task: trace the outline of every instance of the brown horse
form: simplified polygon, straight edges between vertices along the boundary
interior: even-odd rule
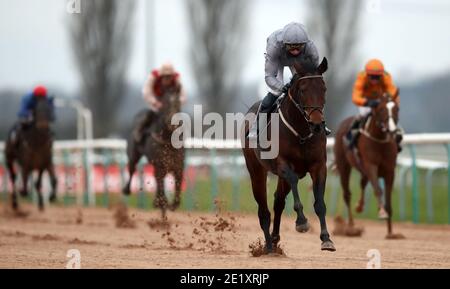
[[[383,96],[380,103],[377,108],[373,109],[364,126],[360,131],[360,135],[356,145],[357,151],[351,150],[344,144],[344,138],[348,131],[354,118],[348,118],[341,124],[336,136],[336,142],[334,150],[337,169],[339,173],[343,190],[344,198],[348,211],[348,224],[351,230],[354,226],[354,222],[351,206],[351,193],[349,184],[352,167],[356,168],[361,174],[361,179],[360,184],[362,192],[356,211],[359,213],[363,211],[364,205],[364,191],[369,181],[374,189],[378,207],[378,218],[387,220],[388,232],[387,238],[395,238],[397,235],[392,234],[392,210],[391,197],[395,174],[395,170],[398,152],[395,134],[398,128],[397,126],[399,114],[399,108],[396,102],[392,101],[389,97]],[[380,178],[384,179],[385,187],[385,205],[383,201],[383,192],[379,182]]]
[[[33,112],[33,122],[30,124],[19,133],[15,142],[11,138],[13,130],[10,132],[6,145],[5,152],[5,156],[10,179],[12,183],[12,206],[14,210],[18,210],[18,205],[17,194],[15,186],[17,176],[14,167],[14,163],[17,163],[21,169],[23,186],[20,193],[23,197],[28,196],[28,180],[33,171],[38,171],[38,177],[35,184],[36,190],[38,194],[38,203],[40,211],[44,211],[44,203],[42,193],[42,177],[44,172],[48,171],[50,177],[52,190],[50,196],[50,202],[56,201],[56,192],[57,180],[52,159],[52,154],[53,136],[49,126],[53,118],[53,112],[50,104],[47,99],[39,99]],[[16,124],[14,129],[16,134],[19,124]]]
[[[307,232],[310,226],[303,212],[303,206],[299,196],[298,181],[303,178],[309,173],[313,182],[313,189],[315,200],[314,207],[320,221],[321,230],[320,237],[322,241],[321,250],[336,251],[327,229],[326,220],[326,208],[324,200],[324,196],[327,174],[326,162],[327,158],[324,113],[326,86],[322,76],[329,66],[325,57],[318,67],[306,64],[295,64],[296,73],[291,81],[291,86],[287,96],[283,100],[277,111],[283,121],[279,127],[279,140],[271,140],[279,142],[279,155],[274,159],[262,159],[260,149],[251,148],[247,139],[243,151],[249,173],[251,178],[253,194],[258,205],[258,214],[260,225],[264,233],[267,251],[271,252],[280,240],[280,226],[281,216],[285,206],[285,200],[291,189],[294,197],[294,209],[297,213],[296,230],[302,233]],[[271,215],[267,203],[266,185],[268,171],[278,176],[278,184],[275,194],[274,211],[275,215],[272,234],[270,234]],[[248,113],[256,113],[260,103],[255,103]],[[247,134],[249,129],[247,122],[244,132]]]
[[[130,178],[123,190],[124,195],[130,195],[130,191],[131,181],[137,165],[142,156],[146,156],[148,163],[153,165],[155,170],[155,176],[157,183],[157,193],[154,202],[154,206],[161,209],[164,219],[167,208],[174,210],[179,207],[181,199],[181,189],[183,176],[185,153],[184,148],[174,148],[171,143],[172,134],[178,127],[171,124],[173,116],[181,110],[180,96],[180,91],[178,87],[167,91],[162,98],[162,110],[154,117],[154,121],[150,126],[146,132],[142,142],[138,144],[132,135],[128,140],[127,153],[129,161],[128,167]],[[171,172],[175,179],[175,195],[173,203],[169,206],[164,189],[164,177]],[[136,116],[136,120],[141,119],[144,113],[150,113],[147,111],[143,111]]]

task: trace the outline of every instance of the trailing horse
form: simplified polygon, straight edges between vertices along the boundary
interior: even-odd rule
[[[127,147],[129,179],[123,190],[124,195],[128,195],[132,192],[130,189],[132,178],[136,170],[137,165],[142,156],[146,156],[148,163],[154,166],[155,175],[157,186],[157,191],[153,206],[160,208],[165,219],[166,209],[176,210],[179,207],[181,199],[181,188],[183,176],[185,153],[184,148],[174,148],[171,143],[171,138],[172,134],[178,127],[171,124],[172,117],[181,110],[181,105],[179,97],[180,93],[179,88],[175,88],[167,91],[162,98],[162,110],[155,116],[154,121],[146,131],[142,141],[138,144],[134,137],[130,136]],[[173,174],[175,181],[175,194],[173,203],[169,205],[165,195],[164,184],[164,178],[169,173]],[[136,118],[135,125],[137,125],[138,119],[142,119],[143,115],[150,112],[146,110],[139,113]]]
[[[13,164],[17,163],[21,169],[23,187],[20,193],[23,197],[28,196],[28,180],[33,171],[38,171],[38,177],[34,185],[38,194],[38,203],[40,211],[44,211],[44,203],[42,193],[42,176],[45,171],[49,172],[51,187],[50,202],[56,201],[56,192],[57,180],[52,159],[52,152],[53,138],[50,126],[53,116],[52,108],[47,99],[38,99],[33,114],[33,122],[21,130],[17,137],[16,141],[12,141],[12,133],[9,134],[5,150],[5,157],[10,178],[12,185],[12,206],[14,210],[18,210],[18,204],[16,186],[16,179],[17,175]],[[17,123],[15,126],[16,129],[20,124]]]
[[[260,148],[250,148],[247,138],[243,152],[251,179],[253,193],[258,206],[258,214],[260,225],[264,233],[267,251],[271,253],[280,240],[280,228],[281,216],[285,206],[285,200],[291,189],[294,197],[294,209],[297,213],[296,230],[302,233],[307,232],[310,226],[303,212],[303,206],[299,196],[298,181],[303,178],[309,173],[313,182],[313,190],[315,199],[314,208],[320,222],[320,237],[322,241],[321,250],[336,251],[327,229],[326,220],[326,208],[324,200],[324,196],[327,174],[326,159],[327,161],[324,111],[326,88],[323,76],[329,66],[325,57],[318,68],[307,63],[295,65],[296,73],[292,79],[288,95],[283,100],[277,110],[281,119],[279,130],[279,140],[270,140],[279,142],[279,155],[274,159],[262,159]],[[271,216],[267,203],[266,185],[268,171],[278,176],[278,185],[275,193],[273,230],[270,235]],[[256,113],[260,103],[255,103],[248,113]],[[247,122],[244,132],[248,134],[249,126]]]
[[[353,215],[351,207],[351,193],[349,184],[352,167],[357,169],[361,174],[361,178],[360,185],[362,193],[356,210],[359,214],[364,208],[364,191],[369,181],[374,189],[377,201],[378,209],[378,218],[387,220],[388,232],[387,238],[400,238],[401,235],[392,234],[392,188],[393,188],[398,151],[396,139],[396,133],[398,129],[399,111],[398,104],[386,96],[383,96],[380,103],[377,108],[373,109],[364,126],[360,131],[360,135],[357,141],[356,146],[357,150],[352,150],[345,146],[344,138],[350,128],[353,118],[346,119],[340,126],[336,136],[336,142],[334,150],[336,166],[339,173],[345,202],[348,210],[348,222],[349,230],[353,230],[354,224]],[[379,182],[380,178],[384,180],[385,186],[385,198],[383,201],[383,192]]]

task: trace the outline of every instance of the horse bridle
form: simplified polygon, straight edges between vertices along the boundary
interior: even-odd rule
[[[309,124],[311,124],[311,116],[313,112],[318,111],[322,116],[324,113],[324,106],[304,106],[296,101],[293,97],[291,93],[291,88],[288,91],[288,96],[290,100],[303,116],[305,121]],[[305,137],[301,136],[301,134],[296,131],[288,122],[280,110],[279,112],[282,120],[288,128],[295,136],[299,138],[301,144],[304,144],[307,140],[311,139],[314,135],[310,125],[308,126],[309,130],[309,134]],[[307,79],[312,79],[319,78],[323,79],[323,75],[315,75],[311,76],[307,76],[301,77],[296,81],[301,81]],[[306,110],[310,110],[309,114]]]
[[[383,121],[381,120],[376,119],[373,113],[374,112],[371,112],[367,119],[366,124],[365,122],[364,128],[360,128],[359,131],[362,134],[373,141],[377,142],[378,143],[385,143],[390,142],[393,138],[392,133],[387,132],[386,126],[385,126]],[[369,127],[372,121],[372,119],[375,119],[375,125],[378,128],[384,133],[386,133],[386,137],[384,139],[380,139],[372,136],[369,131]]]

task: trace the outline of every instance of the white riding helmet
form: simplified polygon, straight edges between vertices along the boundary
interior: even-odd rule
[[[283,28],[283,32],[282,37],[283,44],[304,44],[308,42],[309,42],[309,36],[307,32],[305,27],[301,24],[300,23],[292,22],[287,25]]]
[[[166,76],[175,74],[175,70],[173,64],[169,62],[167,62],[163,64],[160,69],[159,72],[161,76]]]

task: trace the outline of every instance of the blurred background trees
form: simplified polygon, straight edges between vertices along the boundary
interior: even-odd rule
[[[308,12],[309,18],[306,24],[311,37],[316,44],[321,47],[321,57],[327,57],[329,61],[329,69],[326,75],[326,81],[328,90],[327,95],[326,117],[330,128],[336,129],[343,117],[343,113],[347,105],[351,100],[352,87],[358,70],[358,58],[357,47],[360,25],[361,5],[363,5],[363,1],[357,0],[308,0],[309,8]]]
[[[216,112],[222,115],[234,111],[238,88],[243,84],[239,82],[244,65],[242,52],[247,32],[247,7],[250,1],[232,0],[190,0],[186,2],[190,32],[190,50],[189,55],[195,80],[197,85],[198,93],[204,112]]]
[[[82,13],[72,18],[69,26],[73,52],[82,83],[81,94],[85,103],[92,111],[95,120],[94,137],[106,137],[115,130],[118,111],[125,93],[127,67],[128,67],[132,28],[134,0],[90,0],[82,2]]]
[[[401,0],[383,1],[379,11],[369,11],[367,4],[374,1],[340,0],[286,0],[281,2],[241,0],[151,0],[153,9],[145,9],[150,0],[96,0],[82,1],[81,14],[67,14],[66,1],[41,0],[37,1],[17,0],[4,3],[0,0],[0,8],[8,12],[0,20],[1,47],[0,90],[0,138],[4,138],[15,120],[21,97],[39,83],[47,85],[50,92],[59,98],[80,99],[92,110],[96,137],[124,137],[129,135],[134,115],[146,106],[141,96],[141,89],[149,71],[170,59],[180,73],[188,94],[188,104],[183,108],[186,113],[193,113],[193,104],[203,104],[206,112],[245,112],[251,104],[267,93],[264,81],[264,52],[267,36],[291,21],[298,21],[305,24],[322,57],[328,57],[331,69],[326,74],[328,90],[327,117],[330,126],[333,130],[343,118],[358,111],[351,101],[351,90],[357,72],[368,58],[378,57],[384,60],[402,94],[401,123],[408,132],[440,132],[449,130],[450,115],[446,112],[449,95],[450,59],[445,50],[450,40],[442,36],[450,18],[449,3],[435,0],[405,4]],[[72,108],[59,108],[57,112],[56,135],[58,139],[72,139],[76,137],[76,115]],[[418,31],[427,31],[427,42],[413,42]],[[416,58],[428,48],[433,43],[433,58]],[[154,62],[146,60],[150,46]],[[425,117],[424,109],[433,113],[433,118]]]

